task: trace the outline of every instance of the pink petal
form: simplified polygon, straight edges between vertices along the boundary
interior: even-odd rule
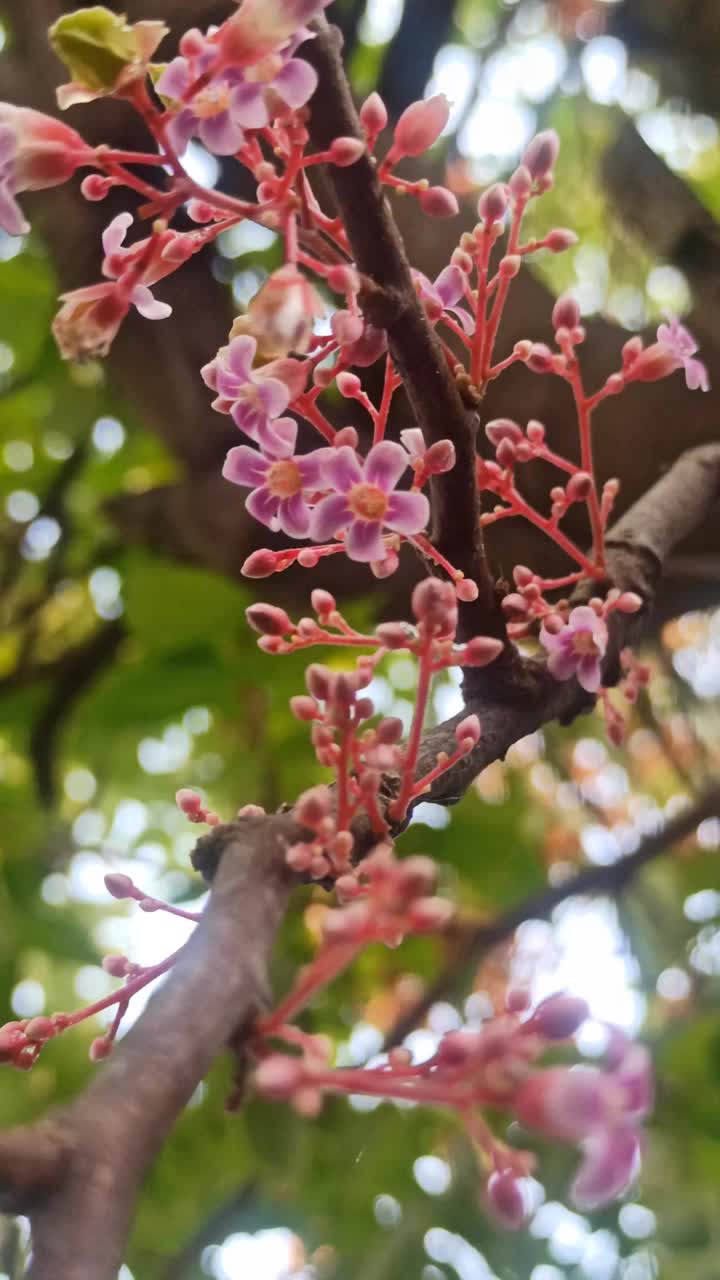
[[[329,450],[321,448],[296,459],[304,489],[318,489],[322,487],[323,479],[323,469]]]
[[[224,478],[236,484],[251,487],[262,486],[270,464],[260,453],[244,445],[232,448],[228,453],[222,471]]]
[[[16,154],[18,147],[18,138],[14,128],[5,124],[0,126],[0,166],[5,164]]]
[[[287,386],[278,379],[259,376],[255,379],[255,385],[257,389],[259,402],[264,412],[271,418],[276,418],[285,411],[289,402],[289,392]]]
[[[262,128],[268,123],[269,119],[261,85],[245,82],[234,89],[232,95],[231,112],[234,119],[245,128]]]
[[[127,232],[133,221],[132,215],[127,211],[116,215],[104,230],[102,234],[102,244],[105,256],[115,252],[123,245]]]
[[[273,496],[267,488],[262,487],[255,490],[248,495],[245,504],[246,508],[254,518],[273,530],[277,530],[278,526],[276,515],[279,503],[277,497]]]
[[[287,105],[293,108],[301,107],[309,100],[317,86],[317,74],[310,64],[299,58],[291,58],[275,78],[272,86]]]
[[[354,519],[350,525],[346,539],[346,548],[348,557],[356,561],[362,562],[381,561],[386,557],[386,549],[382,539],[380,522]]]
[[[420,428],[409,428],[401,431],[400,436],[401,441],[411,458],[421,458],[426,451],[424,437]]]
[[[169,304],[162,302],[155,298],[150,289],[146,285],[139,284],[132,290],[131,300],[140,314],[145,318],[151,320],[163,320],[172,314],[172,308]]]
[[[571,1188],[571,1197],[575,1205],[583,1211],[595,1209],[609,1202],[625,1190],[636,1174],[639,1162],[639,1141],[636,1133],[631,1126],[620,1126],[614,1129],[597,1131],[585,1143],[585,1157]]]
[[[281,529],[290,537],[297,538],[304,538],[308,536],[310,529],[310,511],[301,493],[297,493],[291,497],[280,501],[278,509],[278,518]]]
[[[324,465],[325,478],[328,485],[342,493],[346,492],[355,485],[363,482],[363,474],[359,459],[354,449],[349,446],[342,446],[328,455]]]
[[[458,267],[450,264],[437,276],[434,286],[445,308],[455,305],[464,295],[466,277]]]
[[[197,130],[200,139],[209,152],[218,155],[234,155],[244,143],[244,134],[240,124],[233,119],[229,111],[224,111],[211,118],[201,120]]]
[[[190,109],[183,109],[175,118],[170,120],[167,126],[168,139],[178,155],[182,155],[187,148],[189,142],[195,131],[196,119]]]
[[[161,96],[180,101],[190,84],[190,71],[187,59],[179,56],[175,58],[169,63],[156,83],[155,88]]]
[[[346,499],[342,494],[332,494],[321,501],[314,509],[311,525],[311,532],[313,540],[317,542],[326,542],[338,532],[347,528],[352,518],[351,512]]]
[[[586,629],[594,633],[598,617],[594,610],[588,606],[578,606],[571,611],[569,618],[569,625],[574,631]]]
[[[690,358],[685,360],[684,364],[687,389],[694,390],[700,389],[705,392],[710,391],[710,385],[708,372],[706,367],[702,361]]]
[[[387,511],[384,520],[384,524],[391,529],[402,534],[411,535],[417,534],[427,525],[430,514],[430,509],[428,499],[423,493],[397,492],[390,495]]]
[[[408,465],[408,455],[401,445],[392,441],[382,441],[371,448],[365,460],[363,470],[365,482],[378,486],[386,493],[390,493],[394,488]]]
[[[557,649],[549,654],[547,662],[548,669],[555,680],[562,681],[566,680],[575,674],[577,663],[577,657],[566,647]]]
[[[0,183],[0,227],[12,236],[19,236],[27,234],[30,229],[30,225],[25,218],[19,205],[8,188],[7,184]]]
[[[598,657],[593,655],[584,655],[580,660],[577,667],[577,678],[579,683],[583,689],[590,693],[595,693],[599,689],[601,681],[601,674],[600,661]]]
[[[233,339],[227,348],[220,349],[227,352],[226,358],[227,366],[236,377],[243,381],[249,381],[251,376],[253,363],[257,347],[257,341],[249,335],[242,335]]]
[[[264,452],[272,457],[289,457],[294,451],[298,429],[296,422],[290,418],[280,418],[273,420],[263,417],[256,420],[254,437]]]

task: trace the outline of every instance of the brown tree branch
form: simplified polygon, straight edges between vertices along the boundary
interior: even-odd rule
[[[557,885],[550,886],[528,897],[505,913],[463,934],[462,944],[454,952],[451,966],[442,971],[413,1006],[400,1017],[388,1033],[383,1048],[387,1050],[401,1043],[410,1032],[423,1022],[434,1004],[449,997],[463,980],[471,966],[477,966],[484,956],[496,946],[509,939],[517,928],[527,920],[548,918],[559,904],[572,897],[595,895],[617,896],[623,893],[646,865],[663,854],[670,853],[677,844],[692,834],[703,820],[720,815],[720,788],[716,787],[709,791],[696,803],[685,809],[658,831],[646,837],[633,853],[609,865],[587,867]]]
[[[479,520],[479,499],[475,471],[476,441],[479,423],[478,414],[464,405],[454,376],[418,299],[402,239],[369,155],[347,168],[329,166],[329,177],[358,268],[365,281],[361,302],[367,321],[387,330],[390,352],[403,381],[412,411],[428,445],[446,437],[452,439],[458,462],[451,472],[432,478],[433,542],[452,564],[479,583],[479,599],[463,610],[463,623],[468,635],[479,631],[505,637],[504,622],[486,556]],[[310,133],[316,148],[325,150],[337,135],[363,137],[340,55],[341,33],[324,20],[318,20],[318,36],[303,47],[303,55],[318,71],[319,83],[311,104]]]

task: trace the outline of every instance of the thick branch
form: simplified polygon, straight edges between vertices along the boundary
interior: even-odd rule
[[[57,1117],[57,1123],[72,1136],[73,1148],[56,1186],[34,1211],[29,1205],[33,1234],[32,1280],[117,1280],[137,1193],[146,1172],[210,1064],[237,1027],[250,1024],[268,999],[267,967],[271,946],[290,893],[291,877],[285,863],[284,818],[264,820],[248,819],[228,829],[224,854],[205,915],[172,972],[145,1012],[83,1095]],[[28,1143],[34,1146],[36,1133],[29,1130]]]
[[[465,613],[464,625],[473,630],[504,636],[504,626],[487,561],[478,519],[479,501],[475,476],[477,414],[464,407],[456,381],[416,294],[405,249],[371,159],[367,155],[348,168],[329,166],[329,176],[358,269],[367,281],[361,301],[368,321],[387,330],[390,350],[405,387],[415,418],[428,444],[449,437],[456,447],[457,464],[451,472],[433,479],[432,498],[435,546],[458,568],[478,582],[480,597]],[[327,149],[336,135],[363,137],[340,57],[341,33],[323,21],[317,38],[303,47],[303,56],[316,67],[320,82],[312,101],[311,134],[316,148]]]
[[[661,829],[645,838],[634,853],[607,866],[589,866],[560,884],[548,887],[530,896],[502,915],[465,934],[461,945],[455,950],[451,966],[440,973],[418,1002],[399,1019],[387,1035],[385,1046],[386,1050],[401,1043],[407,1034],[424,1020],[434,1003],[449,997],[470,966],[476,966],[491,949],[510,938],[519,925],[530,919],[547,919],[560,903],[570,898],[596,894],[616,896],[624,892],[643,868],[659,856],[671,852],[678,843],[693,834],[701,822],[710,817],[720,816],[720,788],[714,788],[695,804],[684,810]]]

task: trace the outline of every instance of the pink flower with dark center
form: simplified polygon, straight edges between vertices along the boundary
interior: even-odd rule
[[[676,317],[672,317],[668,324],[659,325],[657,336],[659,344],[673,355],[677,368],[683,367],[688,390],[700,389],[708,392],[710,388],[708,372],[703,362],[694,358],[699,346],[687,328],[680,323]]]
[[[287,456],[293,452],[297,433],[297,425],[291,418],[281,417],[290,402],[292,392],[288,383],[261,370],[254,370],[253,364],[257,349],[257,341],[249,335],[241,335],[219,350],[215,358],[200,370],[205,384],[218,393],[213,407],[230,413],[236,425],[266,452],[275,456]]]
[[[383,441],[373,446],[362,464],[354,449],[344,446],[330,452],[324,465],[325,483],[337,491],[321,501],[315,510],[311,527],[312,537],[316,542],[323,542],[347,529],[346,548],[349,558],[363,562],[382,561],[387,553],[381,537],[383,528],[409,536],[419,533],[426,526],[429,516],[429,502],[422,493],[395,492],[395,488],[409,461],[407,453],[398,443]]]
[[[575,676],[583,689],[590,693],[597,692],[601,682],[601,661],[607,649],[608,637],[607,624],[588,606],[578,606],[571,611],[567,625],[555,634],[543,627],[540,632],[540,640],[548,653],[547,667],[552,676],[560,682]]]
[[[306,455],[278,458],[267,458],[246,445],[230,449],[221,474],[232,483],[253,488],[245,503],[249,512],[259,521],[275,531],[281,530],[291,538],[306,538],[310,530],[311,514],[305,495],[322,489],[322,463],[328,450],[320,449]]]
[[[47,188],[66,182],[80,165],[92,163],[93,153],[78,133],[68,125],[34,110],[0,102],[0,225],[9,235],[25,235],[30,229],[14,197],[20,192]]]

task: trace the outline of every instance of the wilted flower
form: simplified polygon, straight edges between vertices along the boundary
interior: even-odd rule
[[[252,300],[245,315],[238,317],[234,323],[232,332],[233,336],[244,334],[252,336],[257,342],[259,353],[266,359],[285,356],[291,351],[305,353],[309,348],[312,336],[314,319],[323,313],[324,307],[318,293],[305,277],[293,266],[287,265],[272,273]]]
[[[315,541],[322,542],[347,528],[346,549],[351,559],[367,562],[383,560],[386,553],[381,537],[383,526],[406,535],[416,534],[424,528],[429,518],[429,502],[422,493],[393,492],[408,463],[408,455],[398,443],[383,441],[372,447],[363,464],[353,448],[344,446],[329,453],[324,467],[326,483],[338,491],[323,499],[315,510],[312,525],[312,535]]]

